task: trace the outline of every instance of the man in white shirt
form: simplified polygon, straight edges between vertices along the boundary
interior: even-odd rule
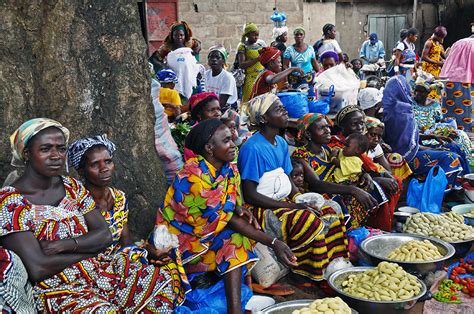
[[[235,79],[232,74],[224,69],[228,56],[228,54],[225,48],[221,46],[212,46],[208,56],[208,64],[210,68],[206,71],[204,76],[205,82],[205,88],[207,92],[215,92],[219,97],[220,108],[223,113],[230,108],[237,109],[237,89]]]

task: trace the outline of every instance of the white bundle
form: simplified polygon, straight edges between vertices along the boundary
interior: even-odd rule
[[[163,250],[171,248],[177,248],[179,247],[179,243],[178,238],[176,235],[170,233],[165,225],[157,225],[159,226],[155,226],[153,233],[153,243],[157,250]]]

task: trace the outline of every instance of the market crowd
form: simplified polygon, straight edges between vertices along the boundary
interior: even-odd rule
[[[259,28],[252,23],[245,24],[235,56],[218,44],[203,52],[189,25],[182,21],[173,24],[163,44],[150,58],[153,104],[155,111],[155,144],[166,174],[168,189],[162,206],[157,209],[156,226],[149,238],[137,241],[128,226],[128,206],[126,193],[114,187],[114,151],[126,148],[103,135],[70,140],[68,126],[47,118],[38,118],[23,122],[11,136],[12,165],[24,168],[20,176],[5,183],[0,192],[0,308],[8,312],[123,312],[172,313],[176,307],[200,302],[196,292],[224,299],[229,313],[241,313],[252,270],[261,258],[253,249],[258,242],[272,249],[278,261],[296,276],[311,283],[324,281],[326,268],[334,259],[349,259],[347,231],[364,226],[391,232],[393,227],[393,214],[410,178],[424,178],[435,165],[442,170],[448,182],[446,196],[459,190],[459,177],[471,172],[473,146],[468,133],[473,132],[474,64],[474,36],[459,40],[448,51],[442,44],[448,33],[444,26],[437,26],[419,54],[415,47],[419,32],[413,28],[400,30],[400,40],[392,47],[385,47],[375,32],[360,46],[360,55],[351,60],[338,40],[335,25],[325,24],[321,37],[311,44],[303,27],[287,27],[284,14],[276,13],[271,17],[275,24],[272,43],[268,45],[259,38]],[[79,175],[76,179],[64,173],[65,163]],[[339,77],[352,87],[348,89],[338,86]]]

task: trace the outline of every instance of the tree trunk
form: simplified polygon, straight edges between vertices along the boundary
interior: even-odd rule
[[[59,121],[71,130],[71,141],[78,138],[106,133],[118,146],[115,157],[117,172],[114,184],[128,195],[130,212],[130,227],[140,237],[146,236],[154,224],[155,213],[166,191],[166,183],[160,161],[154,147],[154,114],[150,96],[150,79],[146,56],[146,44],[141,33],[139,14],[136,2],[123,0],[85,0],[81,1],[51,0],[47,1],[31,0],[8,0],[0,3],[0,114],[2,118],[0,125],[1,134],[0,149],[0,178],[4,179],[11,170],[9,136],[22,122],[35,117],[48,117]]]

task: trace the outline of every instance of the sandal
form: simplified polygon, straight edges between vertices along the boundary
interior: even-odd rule
[[[274,284],[266,288],[258,284],[254,283],[252,283],[251,287],[253,291],[253,292],[257,293],[262,294],[277,296],[286,296],[291,295],[295,293],[295,291],[288,286],[279,284]]]

